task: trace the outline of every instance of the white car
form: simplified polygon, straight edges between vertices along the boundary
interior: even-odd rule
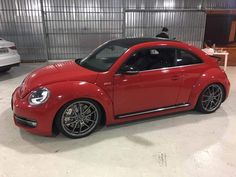
[[[15,43],[7,41],[2,38],[0,38],[0,72],[5,72],[9,70],[10,70],[10,68],[14,66],[18,66],[20,63],[20,56],[17,51],[15,44]]]

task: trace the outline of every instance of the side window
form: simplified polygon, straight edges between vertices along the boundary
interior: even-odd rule
[[[177,52],[177,60],[176,62],[177,66],[188,65],[202,63],[201,59],[200,59],[196,56],[184,50],[182,50],[178,49]]]
[[[175,66],[175,49],[169,48],[154,48],[150,49],[146,49],[139,51],[135,53],[129,58],[125,64],[126,65],[135,67],[140,71],[156,69],[162,68]]]

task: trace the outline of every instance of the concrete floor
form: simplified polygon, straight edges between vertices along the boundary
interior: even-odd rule
[[[205,115],[192,111],[136,122],[118,126],[106,127],[86,138],[74,140],[68,139],[60,135],[56,137],[42,137],[34,135],[18,129],[13,123],[10,105],[11,92],[19,85],[27,73],[42,64],[22,64],[19,68],[14,68],[8,73],[0,75],[0,177],[44,177],[48,176],[95,177],[173,177],[231,177],[236,176],[236,71],[236,67],[229,67],[227,72],[231,82],[231,92],[229,97],[217,112]]]

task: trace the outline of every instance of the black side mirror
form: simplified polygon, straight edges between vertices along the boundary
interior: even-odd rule
[[[132,75],[133,74],[138,74],[139,72],[139,71],[136,67],[132,66],[125,65],[127,66],[122,66],[121,69],[121,73],[124,74]]]

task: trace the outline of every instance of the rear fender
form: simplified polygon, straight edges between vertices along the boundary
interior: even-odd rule
[[[202,91],[209,85],[215,83],[220,83],[224,88],[226,92],[227,95],[227,85],[225,76],[220,68],[212,68],[203,73],[196,83],[196,84],[193,85],[192,91],[189,98],[189,103],[191,104],[192,108],[194,108]]]

